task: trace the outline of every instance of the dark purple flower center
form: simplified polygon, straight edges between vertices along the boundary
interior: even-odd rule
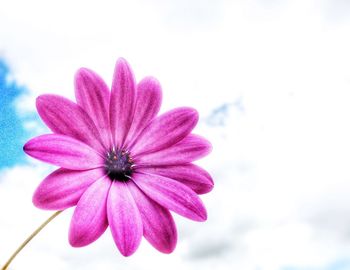
[[[106,172],[111,180],[114,181],[114,180],[121,181],[127,181],[131,178],[133,164],[132,159],[127,151],[121,150],[115,150],[113,149],[108,152],[106,157],[105,164],[105,168]]]

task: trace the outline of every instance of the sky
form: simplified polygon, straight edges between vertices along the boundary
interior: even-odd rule
[[[22,151],[23,141],[48,131],[36,114],[35,98],[42,93],[56,93],[74,100],[73,80],[76,69],[87,66],[99,73],[110,86],[115,62],[119,56],[126,58],[134,69],[137,81],[148,75],[157,77],[163,87],[163,112],[175,107],[190,106],[199,109],[200,121],[194,132],[207,137],[213,144],[213,153],[197,163],[210,171],[216,186],[211,193],[201,196],[208,210],[208,220],[204,223],[196,223],[175,215],[179,238],[176,250],[170,255],[159,254],[144,239],[135,255],[125,258],[119,254],[108,231],[92,245],[77,250],[68,244],[68,228],[73,209],[69,209],[56,218],[13,262],[12,269],[176,269],[305,270],[350,270],[350,138],[349,118],[350,114],[350,3],[344,0],[270,0],[114,1],[40,1],[0,0],[0,148],[0,265],[27,236],[52,213],[35,208],[30,200],[38,183],[55,168],[26,157]]]
[[[1,125],[0,134],[0,148],[5,150],[0,157],[0,163],[2,167],[10,166],[14,165],[18,162],[23,161],[23,158],[21,146],[23,145],[25,135],[25,131],[21,121],[21,117],[16,113],[15,104],[15,100],[22,94],[26,92],[26,89],[10,79],[11,74],[8,66],[6,62],[0,60],[0,88],[1,92],[0,107],[0,121]]]

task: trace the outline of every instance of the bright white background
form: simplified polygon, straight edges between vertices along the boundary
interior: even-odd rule
[[[200,163],[213,175],[215,187],[212,193],[202,196],[208,208],[209,218],[206,223],[195,223],[176,216],[179,234],[178,247],[172,255],[161,255],[144,240],[134,257],[124,258],[119,254],[108,231],[102,238],[88,247],[76,249],[69,246],[67,238],[71,210],[66,211],[44,230],[20,255],[13,264],[13,269],[136,269],[140,270],[173,269],[302,270],[345,270],[350,268],[350,11],[350,2],[345,0],[258,0],[102,1],[38,1],[0,0],[0,56],[8,61],[13,71],[12,77],[28,88],[29,92],[16,100],[18,114],[24,116],[35,112],[34,99],[40,93],[57,93],[73,99],[73,75],[81,65],[95,70],[110,84],[115,61],[119,57],[125,57],[132,66],[138,79],[151,74],[159,79],[164,91],[163,111],[185,105],[197,108],[202,116],[196,132],[205,136],[213,143],[214,152]],[[38,184],[53,168],[29,159],[27,163],[0,171],[0,265],[23,239],[51,213],[34,208],[31,202],[32,193]],[[36,134],[42,132],[42,123],[24,121],[23,125]]]

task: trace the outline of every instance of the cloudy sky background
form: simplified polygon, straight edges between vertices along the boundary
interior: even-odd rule
[[[38,1],[0,0],[0,230],[0,264],[4,263],[17,246],[51,213],[36,209],[31,202],[32,193],[41,180],[54,168],[25,157],[21,147],[27,139],[47,131],[35,113],[35,97],[43,93],[57,93],[73,99],[73,75],[82,66],[96,70],[110,85],[115,62],[118,57],[125,57],[132,66],[138,80],[149,74],[159,78],[164,90],[162,112],[183,105],[198,108],[201,118],[196,132],[206,136],[214,145],[213,153],[198,163],[208,169],[216,182],[213,192],[203,196],[210,217],[206,223],[197,223],[175,216],[180,236],[176,250],[170,255],[160,254],[144,240],[135,255],[126,259],[118,253],[108,230],[101,239],[86,248],[76,249],[69,246],[67,236],[72,209],[66,211],[54,220],[14,261],[11,269],[131,269],[139,270],[174,269],[305,270],[350,270],[350,34],[350,2],[345,0],[278,0],[110,1]]]

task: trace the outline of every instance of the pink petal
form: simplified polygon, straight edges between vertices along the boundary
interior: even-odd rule
[[[106,209],[106,203],[111,182],[106,176],[91,185],[82,196],[76,207],[71,221],[69,233],[69,242],[74,247],[80,247],[88,245],[98,239],[104,232],[108,226],[108,223]]]
[[[48,134],[36,137],[27,142],[24,146],[24,151],[30,156],[45,162],[68,169],[75,170],[83,170],[95,168],[103,166],[103,158],[93,149],[87,145],[77,140],[67,136],[55,134]]]
[[[164,149],[157,152],[153,152],[148,154],[134,155],[133,157],[136,164],[140,167],[149,166],[172,165],[188,163],[199,159],[207,155],[211,150],[211,146],[210,142],[203,138],[197,135],[189,134],[188,136],[174,145]]]
[[[63,97],[57,95],[53,95],[42,95],[37,98],[36,104],[38,112],[42,119],[51,130],[55,133],[69,136],[81,141],[102,152],[104,148],[101,142],[101,138],[99,132],[89,115],[79,106],[73,102]]]
[[[111,148],[112,144],[111,143],[109,123],[109,112],[110,92],[108,87],[101,77],[93,71],[85,68],[80,68],[76,74],[75,79],[75,93],[77,102],[89,115],[95,124],[99,129],[101,136],[106,147]]]
[[[209,192],[213,189],[214,185],[213,181],[211,177],[208,172],[198,166],[194,164],[185,164],[181,165],[153,167],[142,168],[138,169],[139,172],[150,173],[155,175],[159,175],[176,180],[189,187],[198,194],[204,194]]]
[[[124,182],[114,181],[111,188],[108,198],[107,207],[108,222],[109,222],[112,235],[116,244],[122,255],[129,256],[133,254],[139,246],[142,236],[143,228],[140,214],[133,197],[129,191],[128,184]]]
[[[198,115],[197,111],[191,108],[184,107],[180,108],[174,109],[163,114],[151,121],[149,125],[143,130],[136,140],[134,145],[129,148],[135,156],[147,153],[155,152],[169,147],[174,144],[178,142],[188,135],[198,122]]]
[[[110,104],[110,124],[112,133],[114,137],[114,143],[117,148],[121,148],[125,139],[132,122],[133,116],[135,93],[135,81],[133,73],[130,67],[127,62],[123,59],[119,59],[116,64],[112,88]]]
[[[197,221],[205,221],[207,217],[206,209],[197,194],[188,187],[176,181],[169,178],[157,175],[148,174],[140,173],[133,173],[133,179],[134,181],[142,191],[152,199],[164,207],[181,215],[190,219]]]
[[[48,175],[44,180],[43,180],[34,193],[33,200],[34,205],[39,208],[49,210],[63,210],[77,204],[80,198],[85,191],[92,183],[104,176],[105,172],[101,169],[97,169],[82,171],[73,171],[61,168]]]
[[[143,234],[148,241],[159,251],[165,253],[171,253],[174,249],[176,245],[177,239],[177,233],[175,223],[169,211],[161,206],[157,203],[148,197],[131,181],[128,186],[135,200],[141,215],[143,226]]]
[[[159,83],[156,78],[150,77],[145,77],[137,86],[137,92],[133,122],[132,123],[126,139],[125,145],[128,145],[132,140],[136,138],[138,134],[142,131],[157,114],[159,111],[161,104],[162,96],[162,92],[161,87]]]

